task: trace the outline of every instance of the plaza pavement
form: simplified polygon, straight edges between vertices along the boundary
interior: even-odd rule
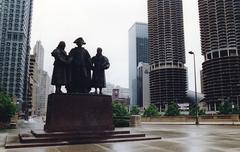
[[[157,135],[162,137],[164,139],[160,140],[129,142],[115,143],[93,144],[73,145],[67,146],[45,147],[14,149],[4,149],[3,144],[4,146],[5,137],[8,135],[15,134],[21,129],[37,129],[42,127],[44,125],[38,120],[32,120],[29,122],[25,122],[23,121],[18,124],[19,129],[11,130],[0,131],[0,152],[240,152],[240,126],[234,125],[198,125],[200,126],[192,125],[164,125],[154,124],[142,125],[141,127],[131,128],[122,128],[128,130],[130,129],[133,132],[137,132],[144,133],[148,135]]]

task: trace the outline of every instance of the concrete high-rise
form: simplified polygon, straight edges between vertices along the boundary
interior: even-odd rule
[[[22,103],[23,101],[27,101],[28,81],[29,80],[28,76],[28,72],[30,48],[31,21],[32,13],[32,6],[33,0],[0,0],[0,87],[5,91],[11,95],[16,97],[18,103]]]
[[[40,40],[38,41],[37,41],[34,47],[33,52],[33,53],[36,57],[36,63],[38,64],[37,67],[38,69],[43,70],[44,68],[44,49],[42,44]]]
[[[186,75],[187,71],[185,65],[185,51],[184,38],[183,15],[182,0],[148,0],[148,23],[150,60],[150,92],[151,102],[164,111],[165,107],[171,102],[181,103],[186,101],[187,80]]]
[[[48,95],[50,94],[52,90],[51,89],[50,78],[47,72],[43,70],[44,60],[44,48],[40,41],[37,41],[34,47],[33,51],[33,55],[31,55],[30,74],[30,76],[32,79],[33,80],[31,84],[32,92],[31,91],[32,99],[32,108],[33,114],[42,115],[44,115],[46,111],[46,107],[47,99]],[[36,93],[34,92],[35,90],[36,92]]]
[[[204,56],[205,60],[203,64],[202,79],[203,77],[203,92],[205,95],[205,101],[207,102],[209,111],[217,111],[219,106],[223,101],[227,101],[236,105],[235,106],[239,106],[240,88],[240,0],[198,0],[199,8],[200,23],[201,33],[202,53]]]
[[[139,63],[141,62],[148,63],[149,61],[148,42],[148,25],[145,23],[135,23],[129,30],[129,83],[130,95],[130,99],[131,105],[136,105],[141,106],[140,100],[137,99],[139,92],[137,92],[138,85],[141,85],[137,83],[137,68]]]
[[[28,96],[29,102],[28,100],[28,105],[31,105],[31,107],[28,107],[29,115],[35,114],[33,113],[35,112],[37,108],[36,109],[37,97],[37,88],[38,84],[37,79],[38,74],[35,72],[37,72],[36,67],[37,67],[36,60],[36,56],[34,55],[30,55],[30,59],[29,72],[29,84],[28,91],[29,89],[28,93],[29,92]]]
[[[51,88],[50,85],[51,85],[50,78],[47,72],[46,71],[42,71],[41,74],[40,82],[39,83],[39,87],[37,89],[37,96],[36,109],[35,114],[40,115],[45,115],[46,113],[47,102],[48,96],[49,95],[51,91],[50,88]]]
[[[138,86],[137,88],[137,92],[138,98],[137,96],[138,102],[140,105],[140,107],[147,108],[150,104],[150,88],[149,75],[150,67],[148,63],[145,63],[141,62],[138,64],[137,71],[137,82]]]

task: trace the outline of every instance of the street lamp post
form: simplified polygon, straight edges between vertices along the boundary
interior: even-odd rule
[[[198,112],[199,114],[198,109],[198,105],[197,94],[197,90],[196,75],[196,68],[195,57],[195,53],[192,51],[191,51],[188,53],[193,55],[194,63],[194,74],[195,88],[195,96],[196,110],[196,120],[195,124],[198,125],[199,125],[199,117]]]

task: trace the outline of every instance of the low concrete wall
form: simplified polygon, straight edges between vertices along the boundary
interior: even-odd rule
[[[130,116],[130,118],[129,124],[132,128],[133,127],[141,126],[141,116],[139,115],[134,115]]]
[[[197,117],[189,116],[161,116],[157,117],[142,117],[141,120],[143,122],[195,122],[196,118]],[[199,116],[199,122],[240,122],[240,115],[206,115],[204,116]]]
[[[206,122],[239,122],[240,120],[240,115],[236,114],[237,115],[211,115],[201,116],[199,117],[199,121]]]

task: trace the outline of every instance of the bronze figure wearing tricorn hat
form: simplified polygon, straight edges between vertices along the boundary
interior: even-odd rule
[[[77,43],[75,44],[80,43],[84,45],[86,44],[82,37],[80,37],[76,39],[73,43]]]
[[[67,88],[68,93],[89,93],[91,89],[91,70],[92,68],[91,57],[87,50],[83,47],[81,46],[85,44],[86,44],[82,37],[80,37],[73,42],[73,44],[74,42],[77,46],[70,51],[69,56],[70,65],[69,68],[69,82]]]

